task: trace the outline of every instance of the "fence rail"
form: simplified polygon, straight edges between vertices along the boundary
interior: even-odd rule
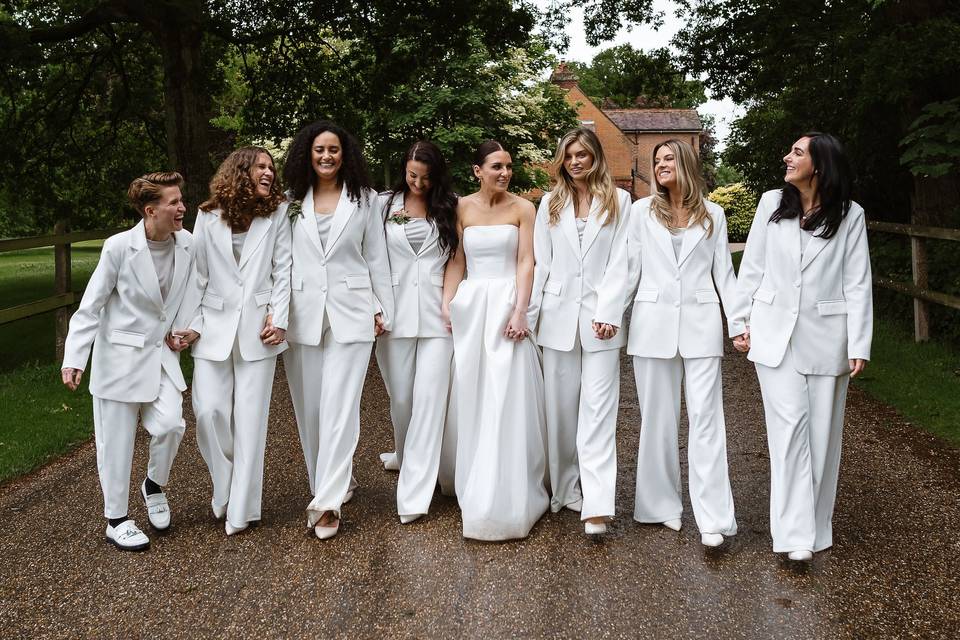
[[[914,303],[915,342],[923,342],[929,340],[929,315],[928,302],[960,310],[960,297],[940,292],[930,290],[928,282],[927,254],[926,243],[927,239],[954,241],[960,241],[960,229],[953,229],[910,224],[869,221],[866,226],[872,231],[910,237],[911,245],[912,282],[903,282],[874,275],[873,281],[876,286],[911,296]]]
[[[55,267],[54,282],[54,295],[32,302],[11,307],[0,309],[0,325],[50,312],[56,310],[56,351],[58,360],[63,358],[63,346],[67,333],[71,307],[78,301],[72,286],[71,244],[83,241],[104,239],[126,229],[120,228],[75,232],[69,233],[67,220],[61,220],[56,223],[53,234],[29,237],[0,240],[0,253],[43,247],[53,246]]]

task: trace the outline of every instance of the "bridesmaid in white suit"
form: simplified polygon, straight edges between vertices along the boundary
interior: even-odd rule
[[[721,208],[703,198],[705,187],[696,153],[685,141],[669,140],[655,146],[652,155],[653,195],[633,203],[628,238],[632,283],[630,290],[636,287],[627,352],[634,356],[634,369],[642,418],[637,467],[635,520],[645,523],[661,523],[674,530],[680,530],[682,509],[678,436],[682,382],[689,421],[688,453],[690,498],[703,545],[717,547],[737,530],[727,464],[721,378],[723,339],[720,300],[726,313],[730,338],[744,334],[747,302],[737,287],[728,245],[725,216]]]
[[[537,341],[543,350],[548,460],[553,512],[565,507],[580,512],[587,534],[605,533],[607,520],[614,516],[616,472],[616,423],[619,400],[619,349],[625,344],[626,332],[620,332],[623,313],[623,290],[628,286],[627,223],[631,200],[627,191],[616,189],[597,136],[590,129],[578,128],[561,138],[551,169],[554,187],[541,200],[534,231],[535,275],[530,310],[531,326],[537,326]]]
[[[457,217],[461,243],[446,269],[443,313],[451,322],[454,346],[457,423],[456,493],[462,512],[464,537],[490,541],[525,537],[550,505],[545,482],[543,381],[535,344],[529,340],[527,315],[534,270],[533,247],[534,205],[507,191],[512,174],[512,158],[497,141],[488,140],[481,144],[475,155],[473,169],[481,190],[458,200]]]
[[[108,238],[79,306],[70,321],[61,374],[63,383],[72,391],[78,388],[92,348],[92,372],[89,389],[93,399],[97,467],[104,498],[104,514],[107,519],[106,539],[122,550],[146,550],[151,541],[127,515],[130,477],[138,417],[150,436],[149,459],[144,479],[139,488],[151,526],[162,531],[171,525],[171,513],[162,485],[166,483],[185,428],[182,412],[182,393],[186,388],[177,353],[198,337],[194,331],[171,332],[174,327],[183,328],[186,324],[179,312],[187,290],[193,257],[192,235],[181,227],[185,210],[181,194],[183,180],[179,173],[157,172],[135,179],[128,188],[128,198],[143,218],[134,228]]]
[[[872,336],[872,281],[864,211],[851,197],[852,177],[841,143],[831,135],[813,132],[799,138],[785,157],[785,187],[763,194],[747,240],[739,277],[740,289],[753,300],[749,335],[737,345],[756,365],[764,403],[771,467],[770,521],[774,552],[787,553],[791,560],[810,561],[814,553],[832,546],[832,519],[838,479],[846,395],[850,378],[859,374],[869,359]]]
[[[287,214],[292,226],[292,261],[290,319],[287,336],[291,348],[283,355],[313,498],[307,508],[307,522],[319,539],[331,538],[338,532],[342,506],[352,495],[352,464],[360,429],[359,414],[361,393],[375,336],[390,328],[394,304],[384,231],[376,194],[370,187],[359,141],[335,123],[320,121],[304,127],[293,140],[284,165],[284,177],[293,195]]]
[[[234,151],[226,158],[211,181],[209,198],[201,205],[194,229],[198,314],[192,326],[202,334],[194,346],[193,406],[197,422],[197,443],[210,472],[213,485],[212,508],[216,518],[225,517],[225,531],[229,536],[247,528],[249,522],[260,520],[265,442],[277,355],[286,349],[285,339],[290,295],[290,225],[285,215],[286,208],[271,154],[261,147],[245,147]]]
[[[397,488],[397,508],[401,523],[409,523],[427,513],[437,482],[449,387],[453,345],[441,314],[444,268],[459,242],[456,230],[456,197],[452,191],[446,164],[438,147],[429,141],[419,141],[410,147],[404,157],[401,180],[391,192],[381,197],[395,303],[393,330],[377,338],[376,356],[390,399],[396,451],[381,455],[385,468],[400,470]]]

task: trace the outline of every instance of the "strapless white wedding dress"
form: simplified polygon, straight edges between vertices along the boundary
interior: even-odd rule
[[[542,370],[536,348],[530,338],[519,342],[504,337],[503,331],[512,313],[516,299],[516,270],[519,229],[512,225],[468,226],[462,235],[468,273],[450,304],[455,364],[454,392],[456,399],[457,449],[455,473],[455,490],[462,513],[464,537],[482,540],[502,540],[526,537],[533,526],[549,507],[549,497],[545,485],[545,421]]]

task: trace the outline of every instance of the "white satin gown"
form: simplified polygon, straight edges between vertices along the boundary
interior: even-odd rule
[[[513,311],[516,300],[516,274],[519,231],[515,225],[468,226],[462,235],[468,273],[450,304],[455,364],[454,394],[456,398],[457,444],[455,487],[462,513],[463,537],[491,541],[524,538],[549,507],[549,497],[545,485],[545,420],[542,370],[535,345],[529,339],[518,342],[504,337],[503,331]]]

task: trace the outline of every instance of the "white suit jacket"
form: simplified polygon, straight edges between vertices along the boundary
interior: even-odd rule
[[[292,219],[292,258],[290,320],[286,338],[290,342],[315,346],[320,343],[324,313],[327,315],[334,340],[339,343],[374,342],[374,315],[381,311],[386,327],[389,331],[394,315],[394,304],[389,263],[385,244],[383,219],[379,213],[377,192],[367,189],[359,203],[350,199],[344,185],[332,221],[325,249],[320,239],[314,210],[312,187],[302,202],[302,211]]]
[[[62,367],[85,370],[92,346],[93,352],[90,391],[95,397],[122,402],[150,402],[158,398],[162,368],[181,392],[186,386],[179,364],[179,355],[167,348],[164,338],[174,327],[174,322],[183,300],[192,266],[192,237],[187,230],[175,232],[174,271],[166,301],[162,298],[157,274],[146,240],[144,224],[142,220],[133,228],[110,237],[105,241],[98,264],[87,285],[79,307],[71,317]]]
[[[864,211],[858,204],[852,203],[835,236],[828,240],[813,235],[801,257],[801,231],[798,218],[772,223],[768,219],[780,204],[781,190],[772,190],[762,195],[749,235],[740,268],[739,281],[742,292],[753,300],[750,317],[751,347],[748,357],[751,361],[771,367],[778,367],[791,343],[794,366],[800,374],[841,375],[850,372],[848,359],[869,359],[872,337],[872,281]]]
[[[590,352],[620,348],[626,343],[626,332],[621,330],[610,340],[597,340],[592,329],[592,321],[612,324],[618,327],[622,326],[624,290],[628,283],[627,232],[631,198],[625,190],[617,189],[619,212],[617,223],[603,224],[608,212],[599,212],[601,202],[594,198],[581,243],[578,236],[573,203],[569,201],[562,210],[559,222],[555,226],[549,223],[549,204],[552,192],[545,193],[538,209],[534,232],[535,273],[528,320],[531,327],[536,327],[536,341],[540,346],[562,351],[572,350],[578,331],[583,350]]]
[[[199,300],[199,317],[192,316],[191,327],[202,335],[191,350],[194,358],[221,361],[229,358],[235,341],[239,342],[241,357],[247,361],[254,361],[277,355],[287,348],[286,342],[280,345],[265,345],[260,338],[266,316],[271,312],[273,325],[280,328],[287,328],[290,296],[290,223],[286,216],[287,207],[285,202],[269,218],[259,217],[253,219],[248,230],[238,263],[234,257],[231,226],[221,218],[221,211],[199,212],[194,229],[195,283],[198,292],[187,297]]]
[[[633,203],[628,237],[631,277],[630,292],[636,285],[627,352],[635,356],[655,358],[671,358],[678,354],[685,358],[720,357],[723,353],[723,336],[720,303],[722,299],[727,318],[729,337],[738,336],[746,330],[745,319],[748,312],[748,300],[738,289],[728,245],[726,220],[722,207],[705,200],[708,213],[713,222],[713,233],[708,237],[702,225],[688,227],[684,232],[679,258],[675,256],[670,232],[656,218],[650,209],[651,197]]]
[[[394,337],[449,337],[450,333],[444,326],[441,315],[444,270],[448,259],[447,251],[441,252],[438,242],[439,235],[436,226],[432,225],[428,236],[418,251],[414,252],[407,238],[404,226],[385,220],[386,243],[390,266],[394,300],[394,315],[390,335]],[[394,198],[389,194],[380,197],[382,215],[385,219],[403,207],[402,194]]]

